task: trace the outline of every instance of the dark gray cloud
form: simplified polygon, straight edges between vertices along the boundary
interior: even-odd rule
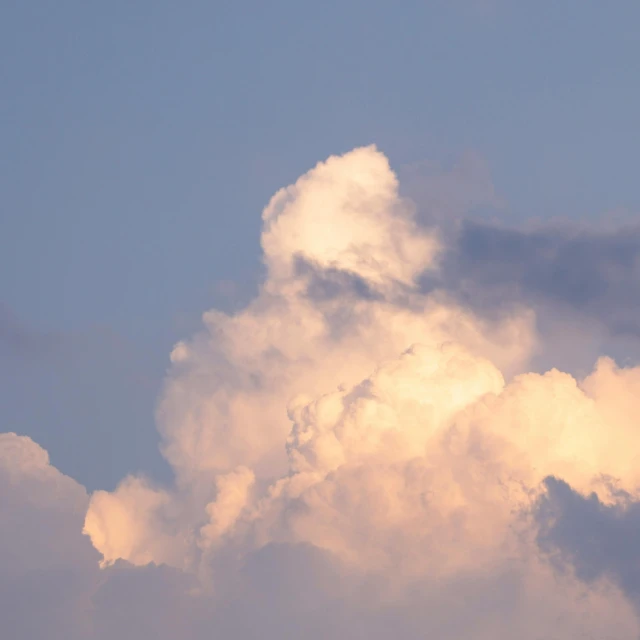
[[[586,496],[582,495],[561,479],[550,477],[545,480],[546,493],[538,500],[535,511],[536,519],[539,525],[538,543],[542,550],[550,555],[559,567],[569,564],[574,567],[577,577],[586,582],[591,582],[601,578],[609,578],[619,585],[636,604],[640,607],[640,502],[633,502],[629,495],[612,487],[617,499],[615,505],[604,504],[596,493]]]
[[[305,294],[316,303],[328,302],[337,298],[353,298],[371,300],[381,300],[383,296],[370,285],[367,280],[358,274],[335,268],[323,268],[301,256],[297,256],[294,265],[296,275],[305,278],[307,283]]]
[[[465,221],[452,249],[445,258],[442,283],[468,304],[490,313],[513,303],[549,304],[582,314],[599,321],[613,334],[629,334],[640,337],[640,226],[602,231],[550,226],[534,230],[511,229],[489,224]]]

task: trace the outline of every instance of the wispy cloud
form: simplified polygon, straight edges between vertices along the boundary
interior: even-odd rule
[[[8,306],[0,302],[0,353],[5,356],[38,357],[49,353],[60,343],[60,339],[57,335],[38,332],[30,328],[17,317]]]

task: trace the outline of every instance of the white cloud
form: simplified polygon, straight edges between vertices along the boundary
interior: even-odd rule
[[[284,286],[281,280],[296,281],[295,261],[298,257],[309,261],[321,269],[338,269],[357,275],[376,287],[396,282],[411,285],[422,270],[432,266],[438,249],[437,239],[417,227],[413,219],[412,204],[399,199],[397,178],[390,168],[387,158],[373,147],[365,147],[340,157],[335,156],[320,164],[303,176],[293,185],[281,190],[273,197],[263,213],[264,227],[262,242],[270,279],[277,290]]]
[[[560,575],[537,548],[535,522],[528,512],[547,475],[557,474],[582,491],[602,490],[601,474],[617,478],[621,488],[633,494],[638,486],[634,452],[639,444],[632,418],[640,409],[640,369],[621,370],[605,358],[584,381],[554,370],[544,375],[525,372],[538,340],[531,310],[517,308],[501,320],[482,320],[440,291],[423,294],[415,282],[425,269],[437,269],[438,236],[415,225],[411,206],[399,196],[396,178],[382,153],[369,146],[322,163],[273,198],[264,212],[263,246],[268,273],[257,298],[238,314],[205,313],[203,333],[176,346],[158,414],[164,453],[176,473],[174,487],[156,487],[140,477],[126,477],[114,492],[95,491],[88,507],[85,490],[50,466],[45,452],[29,440],[9,434],[0,438],[0,466],[7,486],[17,486],[15,513],[35,512],[34,526],[17,518],[10,545],[25,550],[15,566],[39,569],[54,557],[87,575],[90,606],[66,603],[70,614],[90,625],[86,637],[211,637],[384,637],[501,638],[635,637],[639,629],[634,611],[616,587],[604,580],[585,587],[570,572]],[[103,558],[101,573],[88,545],[88,537]],[[39,547],[40,520],[52,523]]]
[[[229,474],[242,465],[252,470],[259,483],[286,472],[285,444],[291,428],[287,408],[302,397],[312,398],[357,385],[382,363],[389,362],[416,343],[433,350],[446,342],[455,342],[492,361],[507,373],[522,367],[535,345],[531,313],[525,310],[498,323],[483,322],[439,293],[423,296],[414,281],[426,269],[435,268],[436,239],[414,223],[412,208],[397,195],[397,181],[385,157],[372,146],[323,162],[274,197],[264,212],[265,225],[262,240],[268,272],[259,297],[240,313],[230,316],[212,310],[204,315],[206,331],[189,341],[177,345],[172,354],[173,365],[158,414],[165,455],[176,471],[177,485],[173,498],[139,487],[140,500],[132,499],[133,479],[128,479],[113,495],[95,494],[87,521],[87,532],[109,562],[120,557],[141,565],[151,560],[183,564],[194,561],[183,545],[197,546],[194,531],[204,526],[205,511],[215,508],[219,474]],[[310,291],[312,281],[339,274],[335,291],[329,296],[313,296]],[[440,402],[448,395],[474,393],[444,381],[432,393],[441,393]],[[367,290],[366,296],[343,284],[353,277]],[[299,269],[299,260],[306,262],[308,269]],[[446,410],[435,402],[433,411]],[[501,375],[492,370],[494,380]]]

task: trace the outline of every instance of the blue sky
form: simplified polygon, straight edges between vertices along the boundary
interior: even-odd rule
[[[634,214],[640,207],[637,155],[640,144],[640,87],[638,80],[640,5],[636,2],[466,0],[393,3],[377,1],[267,2],[25,2],[5,1],[0,22],[1,99],[0,242],[0,330],[9,347],[2,352],[0,406],[3,429],[29,434],[49,450],[54,464],[89,487],[112,486],[128,471],[142,469],[159,477],[168,472],[157,452],[153,413],[172,343],[196,330],[201,312],[212,307],[233,308],[252,296],[261,274],[259,247],[260,213],[272,194],[327,156],[375,142],[399,171],[423,161],[450,166],[470,150],[483,159],[512,222],[563,216],[580,221],[620,209]],[[16,349],[16,334],[31,347]]]

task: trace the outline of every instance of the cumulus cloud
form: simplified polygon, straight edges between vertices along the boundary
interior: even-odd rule
[[[281,190],[273,197],[263,213],[264,227],[262,245],[269,274],[269,282],[276,291],[295,281],[295,257],[307,261],[323,269],[329,268],[355,275],[376,287],[396,282],[411,285],[419,273],[432,264],[437,250],[437,240],[416,227],[411,206],[399,199],[397,179],[384,155],[370,147],[355,150],[343,157],[332,157],[314,168],[289,187]]]
[[[0,547],[0,609],[2,617],[2,635],[8,638],[49,637],[60,638],[80,638],[88,623],[86,612],[89,603],[86,594],[87,587],[96,577],[96,563],[100,556],[81,532],[89,500],[85,489],[50,465],[47,453],[29,438],[11,433],[0,434],[0,521],[2,528]]]
[[[566,536],[556,535],[559,520],[553,475],[572,485],[577,502],[594,490],[602,495],[601,509],[615,509],[620,495],[635,496],[640,479],[635,454],[639,437],[633,423],[640,394],[640,368],[620,369],[612,359],[600,358],[590,375],[579,377],[553,369],[543,374],[529,371],[540,342],[534,311],[522,299],[487,315],[441,286],[423,287],[425,276],[437,280],[447,268],[443,235],[416,222],[416,209],[399,194],[398,181],[383,153],[368,146],[321,163],[274,196],[263,213],[262,245],[267,274],[256,299],[238,313],[205,312],[203,332],[175,346],[157,414],[163,453],[175,472],[175,484],[163,488],[138,475],[125,478],[114,492],[95,491],[89,499],[81,487],[49,466],[45,452],[32,442],[12,436],[0,442],[0,465],[11,486],[17,484],[15,519],[27,555],[16,566],[29,566],[30,536],[43,536],[38,524],[20,520],[36,500],[38,517],[56,516],[50,543],[39,548],[33,568],[45,566],[50,555],[80,569],[86,601],[70,598],[65,610],[87,637],[238,637],[497,638],[633,638],[640,631],[627,584],[603,569],[589,573],[559,565],[550,549],[562,548]]]
[[[147,521],[164,523],[160,530],[176,539],[176,554],[186,538],[197,538],[204,507],[216,499],[216,478],[245,465],[255,474],[257,486],[287,471],[285,444],[291,427],[287,408],[302,397],[313,398],[361,383],[381,363],[391,361],[417,342],[428,348],[452,341],[498,364],[504,371],[513,372],[524,365],[535,344],[531,312],[521,308],[498,322],[484,322],[450,300],[445,293],[423,296],[415,284],[422,273],[437,268],[437,235],[416,225],[412,206],[398,195],[397,180],[384,155],[371,146],[321,163],[291,186],[275,195],[265,210],[263,237],[267,275],[258,298],[244,310],[231,316],[213,310],[204,315],[206,331],[187,342],[179,343],[171,354],[173,365],[158,412],[164,454],[175,469],[178,490],[159,507],[154,501],[159,494],[154,491],[138,502],[129,500],[134,480],[126,480],[114,495],[95,493],[86,528],[108,562],[119,557],[138,562],[149,561],[147,554],[138,560],[129,549],[137,545],[127,533],[120,549],[115,541],[121,534],[110,535],[106,511],[112,508],[114,521],[126,520],[138,534],[146,553],[157,544],[146,539]],[[334,294],[318,297],[310,293],[319,278],[334,279]],[[355,278],[377,295],[361,296],[341,283]],[[151,559],[166,562],[173,552],[162,542],[163,552]],[[158,517],[158,512],[172,513],[175,518]],[[303,261],[310,269],[298,268]]]

